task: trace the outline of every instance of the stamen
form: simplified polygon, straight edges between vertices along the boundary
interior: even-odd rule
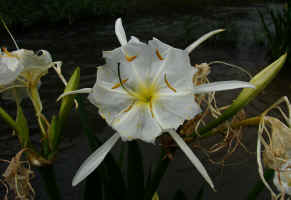
[[[158,49],[155,50],[157,51],[155,51],[157,56],[160,60],[164,60],[164,59],[161,55]]]
[[[131,62],[135,59],[136,59],[137,56],[131,56],[131,57],[127,55],[125,55],[126,60],[129,62]]]
[[[149,105],[151,114],[152,116],[152,118],[154,118],[154,114],[152,108],[152,101],[150,101]]]
[[[122,80],[121,82],[121,83],[118,83],[113,86],[112,89],[115,89],[120,87],[122,85],[120,84],[123,83],[122,84],[126,83],[128,79],[124,79],[126,80]]]
[[[120,83],[119,83],[122,88],[130,95],[136,97],[137,97],[137,94],[129,89],[125,87],[123,83],[125,83],[124,80],[122,82],[121,80],[120,65],[120,63],[118,63],[118,78]]]
[[[130,106],[129,104],[129,107],[125,110],[123,111],[126,112],[127,112],[131,110],[131,109],[135,103],[135,102],[134,100]]]
[[[164,74],[164,80],[168,88],[175,92],[176,92],[176,89],[175,88],[171,86],[166,77],[166,74]]]
[[[19,56],[13,55],[7,50],[8,49],[3,47],[1,48],[2,50],[6,55],[8,57],[19,58],[17,57]]]

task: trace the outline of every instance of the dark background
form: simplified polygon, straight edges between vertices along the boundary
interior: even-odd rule
[[[75,67],[80,66],[81,70],[81,88],[92,87],[96,78],[96,67],[104,63],[101,56],[102,50],[111,50],[119,46],[117,39],[114,33],[114,23],[116,18],[121,17],[128,37],[132,34],[144,41],[156,37],[165,42],[178,48],[184,48],[204,33],[219,28],[226,28],[226,32],[210,39],[190,54],[192,65],[217,60],[229,62],[243,67],[253,75],[270,63],[265,55],[267,50],[266,41],[257,10],[266,13],[266,8],[281,9],[283,2],[259,1],[220,0],[192,1],[188,0],[170,1],[163,0],[155,1],[120,0],[116,1],[110,0],[96,1],[92,0],[82,1],[76,0],[26,1],[16,0],[14,1],[0,1],[0,13],[9,27],[21,48],[37,50],[46,49],[51,53],[55,61],[59,60],[63,61],[63,71],[66,78],[70,77]],[[257,170],[255,151],[257,128],[248,128],[243,131],[242,143],[247,147],[247,151],[240,146],[223,165],[213,164],[209,159],[222,160],[226,150],[207,155],[202,149],[194,148],[195,152],[206,167],[215,184],[217,192],[212,191],[187,159],[183,153],[177,152],[162,181],[158,193],[161,199],[171,199],[178,189],[184,191],[189,199],[193,199],[203,184],[205,188],[205,199],[244,199],[259,178]],[[80,128],[79,115],[74,110],[65,129],[60,151],[56,161],[57,180],[64,200],[81,200],[82,183],[78,187],[72,188],[71,183],[72,178],[81,163],[89,154],[88,143]],[[251,103],[246,108],[248,116],[258,115],[280,97],[284,95],[290,96],[290,80],[281,74]],[[63,92],[63,86],[52,69],[42,80],[40,91],[44,106],[44,112],[49,116],[56,112],[58,105],[55,100]],[[11,135],[11,131],[0,119],[0,159],[11,159],[20,148],[15,137]],[[95,107],[87,102],[86,106],[90,118],[89,122],[103,142],[114,133],[99,116]],[[248,80],[247,76],[239,71],[220,65],[214,65],[209,78],[212,81],[235,80]],[[23,106],[31,127],[31,136],[34,143],[39,143],[40,138],[32,107],[29,101],[24,101]],[[159,147],[141,142],[145,161],[147,167],[159,159]],[[222,106],[230,104],[240,90],[216,93],[218,105]],[[47,195],[37,172],[32,184],[36,192],[36,199],[47,200]],[[5,30],[1,28],[0,36],[1,45],[12,51],[15,47]],[[207,148],[224,140],[220,135],[201,141],[200,146]],[[13,115],[15,111],[15,106],[13,102],[1,100],[0,105]],[[269,193],[265,190],[259,199],[270,199]],[[121,141],[113,151],[117,156],[120,148]],[[0,163],[1,174],[5,169],[6,163]],[[0,198],[5,189],[0,186]],[[266,14],[267,23],[271,26],[270,19]]]

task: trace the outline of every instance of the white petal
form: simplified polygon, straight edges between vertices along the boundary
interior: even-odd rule
[[[151,73],[154,78],[153,82],[159,86],[162,93],[166,92],[173,92],[169,87],[165,80],[178,92],[193,89],[193,85],[192,80],[194,74],[197,70],[190,65],[190,60],[188,55],[186,51],[173,48],[169,48],[167,55],[163,60],[155,59],[156,55],[153,56],[153,62],[151,68],[152,72]]]
[[[224,29],[217,29],[219,30],[215,30],[203,35],[204,36],[202,36],[197,40],[190,45],[185,49],[189,54],[197,47],[206,40],[212,36],[216,34],[224,31]]]
[[[16,55],[20,60],[24,67],[24,71],[36,70],[40,70],[40,72],[47,70],[50,66],[51,67],[52,62],[52,58],[49,52],[45,50],[39,50],[41,53],[41,55],[37,55],[34,51],[23,49],[19,49],[21,50],[18,50],[11,52],[11,54]]]
[[[133,105],[133,107],[127,112],[120,116],[120,118],[116,119],[113,123],[113,128],[117,130],[120,134],[122,140],[126,141],[136,139],[140,139],[146,142],[150,142],[152,143],[154,142],[156,137],[158,137],[161,133],[161,129],[155,118],[152,115],[149,109],[149,106],[145,104],[146,105]]]
[[[166,56],[167,52],[170,49],[168,48],[173,48],[173,47],[165,43],[164,43],[156,38],[152,38],[154,39],[149,41],[149,45],[155,50],[158,49],[160,54],[161,54],[162,58],[164,56]]]
[[[132,42],[139,43],[140,41],[137,37],[133,36],[131,36],[131,38],[129,42]]]
[[[97,107],[99,108],[99,112],[102,117],[111,125],[113,120],[123,113],[123,110],[126,110],[133,102],[132,97],[130,96],[125,92],[124,92],[122,88],[111,89],[111,88],[107,86],[103,86],[105,85],[105,83],[101,83],[97,81],[92,89],[92,91],[88,97],[89,101]]]
[[[134,87],[138,84],[141,84],[147,82],[150,78],[151,74],[150,73],[150,69],[152,61],[152,51],[150,47],[144,43],[140,42],[138,43],[132,42],[122,47],[123,52],[125,53],[124,57],[126,56],[131,57],[135,57],[132,61],[124,60],[126,61],[120,63],[120,67],[121,73],[122,74],[128,78],[128,84]]]
[[[75,186],[81,182],[82,181],[96,169],[101,163],[104,159],[105,157],[112,148],[116,143],[120,137],[118,133],[116,133],[101,146],[86,159],[82,164],[78,170],[72,181],[72,185]]]
[[[118,39],[121,45],[125,45],[127,42],[126,34],[125,33],[122,23],[121,18],[118,18],[115,23],[115,32]]]
[[[213,183],[206,170],[202,164],[193,152],[180,136],[177,134],[175,130],[171,129],[167,130],[171,136],[175,141],[188,158],[196,168],[203,177],[206,180],[213,190],[215,190]]]
[[[256,87],[252,84],[248,82],[238,81],[217,81],[219,82],[215,82],[206,84],[202,84],[194,87],[193,92],[194,94],[211,92],[214,91],[219,91],[235,89],[240,88],[254,88]]]
[[[179,96],[161,96],[156,100],[155,101],[153,105],[153,110],[155,117],[163,129],[178,128],[186,119],[189,120],[193,118],[196,115],[201,112],[201,109],[198,104],[194,101],[194,97],[191,93],[187,95]]]
[[[87,94],[91,92],[93,90],[90,88],[84,88],[82,89],[76,90],[74,91],[66,92],[61,95],[57,98],[57,102],[58,101],[64,97],[70,95],[74,94],[78,94],[87,93]]]
[[[0,57],[0,85],[6,85],[11,83],[16,80],[16,79],[24,68],[22,64],[19,61],[19,60],[13,57]]]

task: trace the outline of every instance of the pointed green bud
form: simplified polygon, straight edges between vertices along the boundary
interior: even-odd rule
[[[276,76],[285,63],[287,57],[287,52],[271,64],[263,69],[252,78],[250,82],[251,83],[256,87],[254,88],[244,88],[232,105],[227,109],[223,113],[220,117],[209,123],[204,127],[198,130],[198,133],[201,135],[206,136],[211,134],[210,130],[216,127],[223,122],[233,116],[245,106],[259,94]]]
[[[62,126],[66,119],[73,106],[74,102],[74,96],[76,95],[69,95],[62,98],[61,108],[60,106],[60,108],[58,117],[59,121],[59,125]],[[77,67],[74,72],[69,81],[64,91],[64,93],[72,91],[78,89],[79,85],[80,77],[80,69],[81,68]]]

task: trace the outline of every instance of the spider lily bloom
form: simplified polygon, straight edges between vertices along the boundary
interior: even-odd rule
[[[83,163],[73,179],[72,185],[75,186],[89,175],[103,160],[106,155],[120,138],[124,141],[128,141],[138,139],[148,142],[154,143],[155,139],[164,132],[168,132],[197,169],[210,185],[213,188],[215,188],[205,169],[198,159],[184,141],[175,131],[185,120],[190,119],[202,111],[199,106],[194,100],[194,94],[198,93],[254,86],[246,82],[237,81],[219,82],[201,85],[197,86],[193,86],[192,79],[197,70],[190,65],[189,53],[196,47],[212,35],[222,31],[222,30],[213,31],[203,36],[184,50],[174,48],[154,38],[146,44],[133,37],[127,42],[126,35],[121,23],[121,19],[117,19],[115,26],[115,32],[122,46],[114,50],[103,52],[103,56],[106,60],[106,64],[97,70],[97,80],[93,88],[86,88],[65,94],[61,96],[77,93],[89,93],[89,101],[99,108],[99,113],[114,130],[118,131],[99,148]]]
[[[30,89],[35,88],[37,89],[40,85],[40,78],[45,75],[50,67],[55,67],[55,65],[61,65],[61,62],[52,62],[51,56],[49,52],[45,50],[40,50],[36,52],[29,50],[24,49],[20,49],[10,52],[9,52],[4,48],[0,55],[0,92],[3,92],[13,88],[19,89],[21,93],[25,93],[20,88],[26,88]]]

